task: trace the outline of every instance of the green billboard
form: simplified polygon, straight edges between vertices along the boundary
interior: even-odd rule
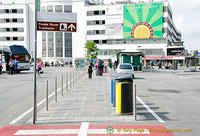
[[[147,38],[155,38],[162,37],[163,19],[163,3],[150,3],[146,4],[138,4],[124,5],[124,9],[123,28],[123,37],[128,39]]]

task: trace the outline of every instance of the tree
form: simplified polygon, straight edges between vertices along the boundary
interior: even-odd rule
[[[97,48],[96,43],[90,41],[86,43],[84,48],[88,49],[87,50],[87,56],[85,57],[88,57],[90,59],[97,59],[97,55],[98,55],[97,51],[99,51],[99,48]],[[96,53],[96,55],[92,55],[91,53]]]

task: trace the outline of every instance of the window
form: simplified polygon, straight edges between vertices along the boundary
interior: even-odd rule
[[[65,57],[72,57],[72,33],[65,33]]]
[[[72,11],[72,6],[70,5],[64,5],[64,12],[68,12],[71,13]]]
[[[9,32],[10,32],[10,28],[6,28],[6,31]]]
[[[10,22],[10,20],[8,19],[6,19],[6,22]]]
[[[52,6],[47,6],[47,12],[53,12],[53,6],[51,5]]]
[[[18,28],[13,28],[13,31],[18,31]]]
[[[99,44],[99,40],[94,40],[94,43]]]
[[[102,43],[105,44],[107,43],[107,40],[102,40]]]
[[[99,34],[99,30],[96,30],[96,34]]]
[[[61,32],[57,32],[55,33],[56,35],[56,57],[63,57],[63,33]]]
[[[46,32],[42,32],[42,56],[45,57],[46,57]]]
[[[96,21],[96,24],[99,24],[99,21]]]
[[[17,13],[17,9],[12,9],[12,13]]]
[[[12,22],[17,22],[17,19],[12,19]]]
[[[46,33],[48,34],[48,41],[47,39],[48,43],[48,57],[54,57],[54,34],[55,33],[51,32]]]
[[[10,37],[6,37],[6,40],[9,41],[10,41]]]
[[[13,37],[14,42],[15,41],[18,40],[18,37]]]
[[[44,6],[42,6],[41,9],[42,12],[46,12],[46,7]]]
[[[17,13],[23,13],[23,9],[17,9]]]
[[[102,20],[102,24],[105,24],[105,20]]]
[[[99,11],[94,11],[94,15],[99,15]]]
[[[55,12],[62,12],[62,5],[56,5],[55,8]]]
[[[5,9],[6,13],[9,13],[9,9]]]

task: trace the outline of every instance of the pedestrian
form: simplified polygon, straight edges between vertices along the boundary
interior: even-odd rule
[[[36,62],[36,68],[37,76],[40,77],[41,65],[39,61],[37,59]]]
[[[18,63],[17,59],[14,59],[13,63],[14,67],[14,74],[18,73],[17,72]]]
[[[0,58],[0,76],[2,73],[3,65],[2,64],[2,60]]]
[[[9,66],[9,75],[13,75],[14,68],[13,61],[14,60],[10,59],[8,64]]]
[[[153,61],[150,61],[150,65],[152,70],[155,68],[152,66],[154,66]]]
[[[90,63],[88,67],[88,71],[89,79],[92,79],[92,75],[93,69],[92,63]]]
[[[158,68],[158,70],[161,69],[163,70],[161,61],[159,61]]]

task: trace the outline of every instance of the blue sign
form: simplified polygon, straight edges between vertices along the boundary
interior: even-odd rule
[[[200,52],[199,53],[198,51],[197,56],[200,57]]]

